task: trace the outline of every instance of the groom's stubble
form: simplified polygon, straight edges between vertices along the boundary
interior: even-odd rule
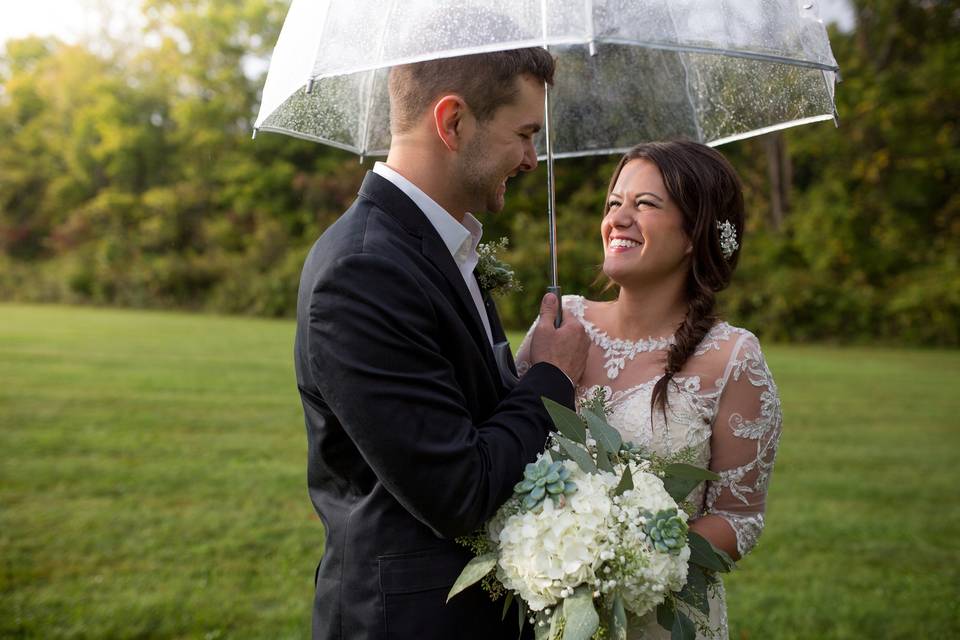
[[[457,171],[462,182],[461,187],[464,201],[469,203],[474,213],[486,212],[497,213],[504,208],[504,194],[499,192],[503,173],[495,154],[491,153],[490,132],[484,124],[478,124],[474,137],[465,145],[457,163]]]

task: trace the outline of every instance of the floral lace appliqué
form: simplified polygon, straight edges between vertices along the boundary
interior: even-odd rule
[[[651,337],[634,341],[617,338],[612,338],[605,332],[600,330],[590,321],[585,319],[584,314],[585,305],[583,296],[569,296],[568,308],[578,318],[592,342],[604,351],[604,364],[607,375],[610,380],[615,380],[626,365],[627,361],[631,361],[640,353],[666,350],[675,343],[675,338],[671,336],[661,337]]]

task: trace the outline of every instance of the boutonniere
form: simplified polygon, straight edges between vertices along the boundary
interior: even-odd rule
[[[504,237],[494,242],[478,244],[477,251],[479,259],[474,271],[481,289],[492,294],[500,294],[515,291],[521,291],[522,287],[516,279],[514,270],[506,263],[496,257],[498,252],[505,250],[508,245],[508,239]]]

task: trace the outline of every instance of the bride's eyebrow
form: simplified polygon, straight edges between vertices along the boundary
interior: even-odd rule
[[[648,195],[653,197],[662,202],[664,201],[664,199],[658,195],[654,193],[650,192],[643,192],[636,194],[636,196],[637,197]]]
[[[662,197],[652,192],[640,192],[635,195],[636,198],[649,195],[663,203],[664,199]],[[619,192],[613,191],[610,193],[610,197],[616,197],[622,199],[623,197]]]

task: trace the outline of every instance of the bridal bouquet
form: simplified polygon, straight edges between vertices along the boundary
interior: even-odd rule
[[[495,598],[505,591],[504,616],[514,600],[519,599],[520,625],[532,621],[537,639],[588,640],[592,638],[626,639],[629,613],[639,617],[656,609],[658,623],[671,631],[673,638],[693,639],[699,626],[691,618],[708,619],[709,609],[707,592],[715,572],[729,572],[734,562],[704,538],[689,530],[682,500],[702,481],[717,478],[712,472],[692,465],[660,459],[622,440],[620,434],[607,423],[601,399],[581,411],[582,417],[559,404],[543,399],[558,429],[545,452],[527,467],[512,496],[488,523],[484,533],[467,540],[478,555],[464,568],[447,599],[479,581]]]

